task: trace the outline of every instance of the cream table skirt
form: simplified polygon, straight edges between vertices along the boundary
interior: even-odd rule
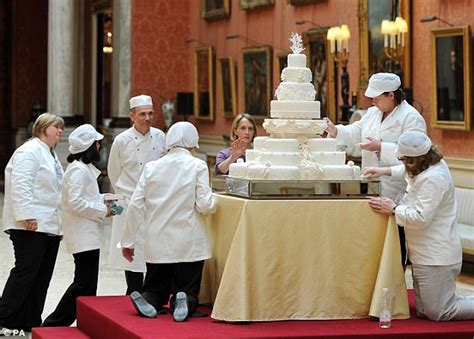
[[[251,200],[215,194],[218,205],[217,213],[207,218],[208,229],[213,258],[206,262],[203,273],[200,301],[213,303],[212,318],[227,321],[263,321],[317,319],[348,319],[378,316],[382,303],[382,287],[388,287],[392,296],[391,300],[394,318],[401,319],[410,318],[404,274],[400,261],[400,251],[398,231],[393,218],[376,214],[369,208],[367,200]]]

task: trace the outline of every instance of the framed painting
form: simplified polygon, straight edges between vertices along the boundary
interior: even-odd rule
[[[287,67],[287,60],[289,52],[282,52],[277,55],[278,70],[278,74],[281,75],[283,70],[283,69]]]
[[[240,0],[240,8],[244,10],[249,10],[258,7],[274,5],[274,1],[276,0]]]
[[[195,50],[194,61],[195,65],[194,76],[194,116],[199,119],[212,121],[214,118],[214,50],[212,46],[207,47],[200,47]]]
[[[230,0],[201,0],[201,14],[202,18],[208,21],[217,20],[226,18],[230,17]]]
[[[225,117],[234,117],[237,111],[236,84],[235,69],[235,65],[232,57],[226,58],[220,58],[218,61],[218,79],[221,90],[220,96],[221,100],[222,109]]]
[[[411,19],[410,6],[411,0],[400,0],[396,1],[390,0],[359,0],[359,30],[360,62],[360,72],[359,87],[366,88],[371,75],[378,72],[391,72],[402,75],[402,84],[404,88],[411,88],[411,65],[410,61],[411,49],[411,44],[410,33],[406,36],[403,56],[398,64],[388,57],[384,48],[384,37],[381,31],[381,26],[382,20],[386,19],[395,20],[396,16],[401,16],[408,23],[408,30],[410,30]]]
[[[432,110],[431,123],[432,127],[438,128],[462,130],[470,130],[471,126],[471,33],[469,25],[460,27],[454,27],[434,29],[431,31],[432,59],[431,65],[432,69],[432,89],[431,112]]]
[[[272,49],[268,46],[261,46],[263,47],[246,48],[242,49],[243,57],[243,62],[245,106],[245,112],[252,115],[259,120],[269,116],[270,101],[272,97],[271,74]]]
[[[307,63],[312,72],[313,77],[312,82],[315,87],[316,93],[316,100],[320,101],[321,105],[321,117],[327,117],[332,121],[336,123],[342,122],[337,113],[337,100],[335,63],[330,54],[327,37],[327,28],[323,29],[316,29],[308,31],[303,34],[303,41],[307,56]]]

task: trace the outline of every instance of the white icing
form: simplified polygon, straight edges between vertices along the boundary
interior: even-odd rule
[[[299,150],[299,140],[297,139],[285,139],[267,138],[269,139],[265,140],[264,150],[269,152],[273,151],[282,152],[298,152]]]
[[[304,54],[289,54],[287,58],[288,67],[306,67],[306,55]]]
[[[280,100],[310,101],[315,101],[316,92],[313,84],[309,83],[284,82],[282,81],[278,87],[275,93],[276,97]]]
[[[275,134],[275,137],[280,137],[285,138],[285,135],[289,135],[286,137],[297,136],[303,134],[308,135],[315,136],[324,132],[324,127],[323,129],[324,122],[321,120],[302,120],[280,119],[265,119],[262,125],[266,132],[270,134]]]
[[[336,152],[337,150],[337,143],[336,139],[326,138],[312,138],[307,140],[307,145],[309,150],[313,152],[318,152],[316,151],[325,152]]]
[[[256,149],[263,149],[264,147],[265,141],[270,138],[266,136],[263,136],[259,137],[255,137],[253,141],[253,148]]]
[[[320,119],[320,101],[282,101],[272,100],[270,104],[270,115],[272,118],[293,119]]]
[[[310,69],[305,67],[303,68],[288,68],[288,67],[284,69],[283,70],[281,74],[281,80],[284,82],[288,82],[307,83],[311,82],[312,78],[312,73]]]

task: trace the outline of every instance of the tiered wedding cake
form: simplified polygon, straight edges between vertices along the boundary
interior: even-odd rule
[[[282,81],[276,91],[277,100],[272,100],[270,113],[271,119],[265,119],[263,127],[271,137],[255,137],[254,142],[254,148],[246,151],[246,162],[238,162],[230,165],[228,176],[256,180],[337,180],[360,179],[360,167],[356,166],[350,161],[345,166],[345,152],[338,152],[336,140],[324,138],[320,136],[324,131],[326,122],[320,119],[320,102],[315,100],[316,92],[312,83],[312,71],[306,67],[306,55],[299,52],[303,51],[301,37],[294,32],[290,38],[293,54],[288,54],[288,67],[283,70],[281,76]]]

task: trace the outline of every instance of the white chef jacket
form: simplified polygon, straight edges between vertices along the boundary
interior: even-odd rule
[[[405,228],[405,232],[408,245],[409,260],[414,264],[423,265],[451,265],[460,263],[462,259],[462,249],[461,242],[457,227],[455,191],[452,179],[447,165],[443,159],[438,164],[431,166],[427,169],[413,178],[406,177],[408,183],[402,206],[398,206],[395,211],[396,222]]]
[[[160,130],[152,127],[146,135],[142,135],[133,126],[115,137],[109,156],[108,167],[108,175],[115,193],[120,195],[124,195],[127,199],[118,201],[118,204],[124,207],[124,212],[120,215],[116,215],[113,220],[110,248],[109,262],[109,266],[118,269],[140,272],[146,272],[146,267],[143,255],[143,229],[140,229],[135,250],[135,260],[130,264],[122,255],[121,247],[119,243],[122,237],[124,229],[124,222],[128,201],[133,192],[146,164],[150,161],[160,159],[165,153],[165,134]]]
[[[145,259],[147,263],[166,263],[191,262],[208,259],[211,255],[205,222],[202,215],[215,212],[216,207],[209,184],[209,172],[205,162],[192,156],[190,152],[183,148],[172,148],[168,154],[156,161],[150,162],[146,167],[132,196],[126,216],[126,223],[127,227],[122,240],[123,246],[129,248],[134,247],[137,232],[139,228],[138,220],[145,220]]]
[[[62,191],[62,206],[63,210],[61,222],[64,233],[64,238],[68,251],[73,254],[91,250],[100,249],[102,241],[103,227],[103,222],[107,212],[107,208],[104,202],[104,195],[100,194],[97,179],[101,172],[92,164],[86,164],[81,161],[76,160],[68,165],[64,177]]]
[[[403,165],[399,162],[395,153],[395,149],[399,138],[402,133],[411,130],[426,133],[426,124],[420,113],[412,106],[403,100],[401,104],[395,107],[393,111],[382,121],[383,112],[374,106],[370,107],[360,120],[348,125],[336,125],[338,132],[336,137],[338,144],[347,145],[352,145],[367,142],[367,137],[376,137],[381,139],[381,150],[379,153],[363,150],[361,151],[362,157],[362,168],[371,167],[385,167],[390,166],[399,173],[403,172]],[[381,195],[395,200],[398,193],[403,192],[406,186],[405,181],[394,177],[382,176],[380,179],[382,183],[382,191]]]
[[[11,229],[25,230],[24,220],[31,219],[36,219],[38,227],[36,231],[57,235],[62,235],[59,219],[61,204],[61,186],[64,173],[56,153],[51,151],[48,145],[38,138],[33,138],[25,143],[16,150],[10,159],[5,169],[5,190],[3,216],[3,228],[6,233]]]

